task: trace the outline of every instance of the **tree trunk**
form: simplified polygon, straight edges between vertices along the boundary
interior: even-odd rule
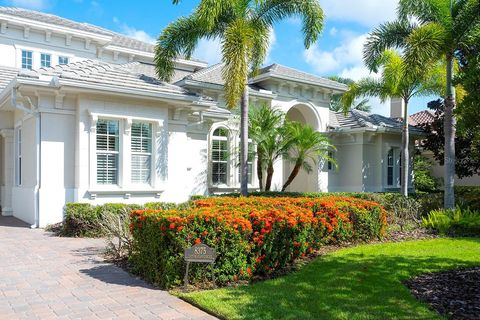
[[[261,152],[258,152],[257,150],[257,169],[256,167],[257,172],[257,176],[258,178],[260,191],[264,191],[263,186],[263,167],[262,169],[263,163],[263,158]]]
[[[244,91],[241,98],[241,110],[240,137],[241,141],[240,152],[241,192],[243,196],[248,196],[248,105],[249,101],[248,84],[248,76],[245,80],[245,86]]]
[[[298,174],[301,168],[301,161],[297,161],[295,164],[295,166],[292,171],[282,188],[282,192],[284,192],[286,189],[288,187]]]
[[[274,171],[273,164],[274,163],[270,163],[268,164],[267,173],[267,177],[266,182],[265,191],[270,191],[271,187],[272,180]]]
[[[444,102],[445,108],[444,129],[445,133],[444,164],[445,168],[444,185],[444,207],[447,209],[453,209],[455,206],[454,181],[455,175],[455,161],[456,163],[455,150],[456,120],[454,115],[455,103],[455,89],[453,85],[454,66],[453,61],[453,54],[447,56],[447,80],[446,97]]]
[[[409,168],[409,137],[408,114],[408,100],[404,98],[404,105],[405,103],[404,110],[403,118],[402,135],[402,150],[401,159],[402,163],[401,178],[401,194],[406,197],[408,197]]]

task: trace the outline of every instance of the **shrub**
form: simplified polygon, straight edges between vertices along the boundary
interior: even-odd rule
[[[422,219],[425,227],[435,230],[441,234],[452,236],[480,236],[480,212],[467,209],[462,209],[458,207],[453,210],[434,210],[426,217]]]
[[[180,284],[184,272],[183,249],[198,243],[203,243],[216,249],[218,255],[215,265],[215,277],[220,284],[243,279],[248,279],[255,275],[267,274],[283,269],[298,257],[312,252],[324,244],[334,242],[375,239],[383,236],[386,226],[386,211],[378,204],[370,201],[348,197],[329,196],[317,198],[277,198],[255,197],[238,198],[226,197],[214,197],[193,201],[191,207],[162,210],[137,210],[132,212],[133,250],[130,259],[134,271],[155,284],[165,288]],[[190,276],[192,280],[197,282],[210,277],[208,269],[199,265],[195,265]]]
[[[97,206],[93,206],[87,203],[67,203],[65,207],[65,214],[61,232],[62,236],[77,237],[100,237],[108,235],[108,228],[105,228],[105,223],[102,223],[102,219],[108,214],[118,216],[124,211],[130,212],[131,210],[143,208],[142,206],[133,204],[123,204],[109,203]]]

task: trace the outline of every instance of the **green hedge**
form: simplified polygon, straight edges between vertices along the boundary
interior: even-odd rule
[[[471,236],[480,237],[480,211],[474,211],[467,209],[456,208],[455,210],[435,210],[429,213],[428,216],[423,219],[424,226],[434,230],[444,235],[453,236]]]

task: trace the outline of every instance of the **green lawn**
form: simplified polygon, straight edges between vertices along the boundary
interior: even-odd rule
[[[221,317],[229,319],[441,319],[424,304],[417,302],[410,294],[408,289],[402,285],[401,281],[422,273],[476,265],[480,265],[480,239],[436,239],[429,240],[369,245],[340,250],[317,259],[298,272],[284,277],[237,288],[226,288],[209,291],[181,294],[181,297]]]

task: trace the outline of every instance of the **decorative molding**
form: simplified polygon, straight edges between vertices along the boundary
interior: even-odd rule
[[[113,60],[116,61],[118,60],[119,56],[119,52],[118,51],[114,51],[113,54]]]
[[[24,35],[23,35],[25,39],[29,38],[29,35],[30,27],[25,26],[24,29]]]
[[[3,21],[0,24],[0,32],[1,34],[5,34],[6,32],[7,26],[7,22]]]
[[[90,114],[90,132],[92,133],[96,133],[96,127],[98,120],[98,115],[94,114]]]
[[[129,60],[128,58],[129,62],[133,62],[135,57],[135,55],[134,54],[130,54],[129,56]]]
[[[124,122],[125,123],[124,126],[125,127],[124,130],[124,134],[128,135],[129,137],[131,133],[132,122],[132,118],[126,118]]]
[[[55,98],[55,108],[58,109],[63,109],[63,105],[65,94],[61,93],[56,93]]]
[[[97,48],[97,56],[100,60],[102,57],[104,49],[102,48]]]
[[[51,40],[51,36],[52,32],[48,30],[45,32],[45,40],[46,42],[50,42]]]
[[[66,46],[70,46],[71,44],[72,35],[68,34],[66,36],[66,40],[65,42]]]
[[[85,49],[88,50],[90,49],[91,39],[87,38],[85,40]]]
[[[12,129],[0,129],[0,136],[4,138],[13,138],[14,134],[14,130]]]

